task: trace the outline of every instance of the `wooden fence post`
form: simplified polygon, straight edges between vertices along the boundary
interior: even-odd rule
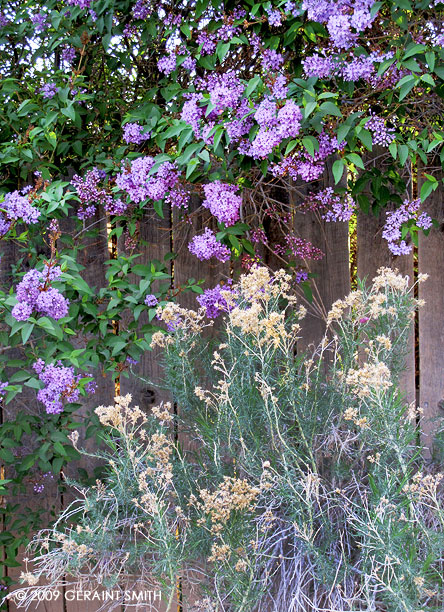
[[[441,406],[444,398],[444,248],[444,190],[439,175],[439,187],[426,200],[425,209],[428,214],[439,222],[439,229],[432,228],[428,237],[420,231],[418,249],[418,273],[426,273],[430,276],[427,281],[419,285],[419,299],[425,300],[425,305],[419,311],[419,345],[420,405],[424,411],[422,419],[422,441],[430,454],[432,450],[433,435],[436,428],[436,418],[444,416]],[[418,192],[420,192],[422,177],[418,178]]]

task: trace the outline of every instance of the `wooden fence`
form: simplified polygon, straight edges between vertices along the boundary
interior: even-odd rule
[[[419,297],[427,303],[421,310],[410,339],[410,352],[403,384],[409,400],[418,402],[424,409],[422,432],[424,441],[427,446],[433,425],[430,419],[439,415],[439,403],[444,397],[444,232],[440,229],[433,229],[429,236],[420,235],[418,246],[412,255],[397,257],[392,255],[381,235],[385,214],[378,218],[359,214],[353,249],[354,272],[360,277],[372,278],[381,265],[397,268],[412,279],[418,272],[430,274],[429,280],[419,286]],[[325,256],[322,260],[306,263],[315,276],[313,283],[314,300],[302,329],[301,351],[320,338],[324,328],[324,318],[332,303],[349,292],[352,277],[350,265],[350,231],[347,223],[324,223],[313,213],[295,214],[295,229],[300,236],[309,240],[324,251]],[[234,275],[230,264],[200,262],[188,252],[187,245],[191,237],[208,223],[208,212],[196,210],[191,224],[182,223],[176,211],[164,219],[148,214],[141,226],[141,237],[146,243],[140,263],[161,258],[172,249],[180,255],[171,265],[172,286],[177,287],[191,277],[207,279],[206,286],[211,286]],[[95,285],[105,282],[103,262],[109,258],[106,229],[103,224],[101,239],[82,251],[83,263],[86,267],[85,278]],[[163,399],[158,390],[136,379],[121,378],[121,394],[131,392],[135,402],[144,410]],[[52,507],[59,509],[68,502],[58,494],[57,482],[43,496],[30,493],[19,498],[20,506],[34,508],[44,506],[49,514]],[[40,603],[35,609],[50,612],[93,612],[101,606],[94,602],[70,601],[62,597],[56,601]],[[89,411],[99,404],[107,405],[113,401],[114,389],[111,379],[101,378],[98,392],[85,405],[84,410]],[[158,356],[155,352],[146,352],[138,365],[139,373],[146,379],[155,380],[161,377]],[[441,225],[444,219],[443,190],[436,190],[427,202],[426,209]],[[16,411],[22,408],[23,402],[32,410],[40,411],[35,400],[35,392],[29,391],[26,397],[13,402],[4,409],[3,420],[11,419]],[[2,260],[3,271],[7,270],[15,258],[13,246]],[[195,294],[185,292],[180,299],[185,306],[196,306]],[[9,575],[17,576],[22,568],[9,568]],[[327,173],[323,183],[334,185],[331,176]],[[150,610],[150,605],[139,605],[138,610]],[[16,611],[15,604],[9,603],[9,611]],[[183,591],[187,591],[187,584],[182,584]],[[178,603],[178,610],[187,610]],[[418,192],[422,180],[418,177]]]

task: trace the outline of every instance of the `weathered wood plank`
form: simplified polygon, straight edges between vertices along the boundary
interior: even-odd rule
[[[425,305],[419,311],[419,339],[420,405],[424,411],[422,421],[422,441],[430,455],[436,423],[434,419],[439,416],[442,418],[443,414],[438,405],[444,398],[444,378],[443,374],[444,352],[444,235],[443,231],[444,213],[443,203],[444,199],[444,192],[440,181],[440,187],[428,197],[424,207],[431,217],[437,219],[440,225],[439,229],[432,228],[429,235],[419,234],[418,253],[418,273],[426,273],[430,276],[427,281],[419,285],[419,299],[425,300]],[[421,178],[418,182],[418,192],[421,187]]]
[[[131,366],[136,375],[120,376],[120,394],[124,395],[130,392],[133,397],[133,405],[138,405],[145,413],[149,413],[152,407],[170,399],[168,393],[162,389],[146,381],[162,384],[163,372],[161,364],[161,351],[157,348],[152,351],[148,351],[143,354],[138,364]],[[141,243],[138,247],[138,251],[143,256],[137,259],[137,264],[147,264],[154,260],[163,261],[166,254],[171,251],[171,217],[169,210],[165,210],[165,218],[161,219],[152,209],[146,213],[140,224],[140,239]],[[131,607],[126,606],[125,609],[143,612],[150,610],[163,612],[167,610],[166,602],[152,608],[145,603]],[[159,283],[156,281],[149,292],[156,292]],[[141,317],[141,324],[148,322],[144,313]],[[130,277],[130,282],[138,282],[139,277]],[[167,263],[167,270],[171,275],[171,263]],[[122,252],[124,247],[121,243],[119,248]],[[140,587],[140,591],[146,590]],[[139,589],[136,584],[135,590]]]
[[[350,289],[349,231],[347,222],[326,222],[315,212],[299,213],[294,214],[294,223],[295,233],[300,237],[310,242],[324,253],[324,258],[317,260],[306,260],[304,263],[307,270],[315,276],[312,280],[313,302],[306,304],[308,310],[306,318],[301,323],[301,339],[297,344],[298,351],[305,351],[319,343],[325,332],[327,315],[333,302],[346,296]],[[333,160],[329,160],[323,177],[315,191],[334,185],[334,181],[331,170]],[[293,195],[295,209],[302,203],[302,197]],[[310,191],[307,186],[302,186],[300,190],[302,196]]]

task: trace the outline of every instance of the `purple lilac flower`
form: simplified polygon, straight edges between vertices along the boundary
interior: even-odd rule
[[[6,16],[4,12],[0,12],[0,28],[6,27],[6,26],[10,24],[10,22]]]
[[[150,294],[146,295],[144,302],[146,306],[152,307],[156,306],[158,304],[158,300],[156,296],[153,294]]]
[[[271,128],[277,125],[277,103],[267,98],[265,98],[260,104],[257,109],[255,115],[254,113],[254,118],[261,127],[266,128]]]
[[[232,72],[219,74],[217,73],[211,73],[207,79],[206,83],[211,102],[215,107],[215,112],[218,114],[227,108],[235,108],[244,91],[244,87],[237,76]]]
[[[179,172],[174,162],[164,162],[158,169],[155,175],[148,174],[155,162],[152,157],[146,156],[138,158],[131,163],[130,169],[124,168],[122,172],[116,177],[116,185],[127,192],[133,202],[137,203],[147,199],[159,200],[164,199],[168,192],[176,188],[179,180]]]
[[[120,199],[115,200],[112,194],[109,193],[99,185],[106,177],[106,172],[95,167],[91,170],[87,171],[84,178],[75,175],[72,180],[72,184],[75,188],[81,203],[78,213],[78,217],[83,220],[92,217],[96,212],[96,205],[101,203],[109,214],[116,215],[122,215],[129,206]]]
[[[21,195],[18,191],[14,191],[14,192],[6,194],[4,201],[0,204],[0,208],[6,209],[5,210],[6,217],[10,220],[16,220],[21,219],[26,223],[32,224],[37,223],[41,213],[38,209],[32,206],[27,198]]]
[[[388,147],[395,138],[394,133],[394,128],[387,128],[385,120],[374,113],[371,113],[370,119],[366,122],[365,126],[372,134],[372,140],[373,144],[378,145],[384,146]]]
[[[128,356],[127,358],[126,356],[126,362],[130,365],[136,365],[140,362],[139,361],[132,358]]]
[[[96,381],[93,380],[86,383],[85,388],[85,390],[89,396],[90,395],[95,394],[98,388],[98,385]]]
[[[241,32],[240,28],[235,26],[231,24],[226,23],[221,26],[217,32],[217,36],[219,40],[226,41],[231,40],[234,36],[238,36]]]
[[[51,99],[56,95],[59,90],[59,88],[53,83],[45,83],[40,89],[39,91],[43,96],[46,99]]]
[[[223,183],[218,180],[203,186],[206,200],[203,201],[203,206],[209,209],[212,214],[217,218],[220,223],[225,223],[228,227],[239,221],[239,213],[242,202],[242,197],[236,194],[238,186]]]
[[[68,62],[66,63],[72,64],[74,61],[76,57],[76,50],[74,47],[70,46],[65,46],[62,51],[61,56],[62,60]]]
[[[45,261],[45,269],[41,272],[35,269],[28,271],[16,288],[16,296],[18,303],[12,308],[12,316],[20,321],[27,320],[35,309],[42,314],[57,320],[68,314],[69,301],[56,289],[51,287],[50,284],[53,280],[57,280],[61,274],[61,268],[58,266],[48,266]]]
[[[39,390],[37,394],[37,399],[44,404],[48,414],[57,414],[63,411],[64,402],[77,402],[80,396],[80,391],[78,385],[81,375],[75,375],[74,367],[64,367],[60,361],[56,364],[47,364],[41,359],[40,359],[32,365],[38,375],[40,380],[46,384],[44,388]]]
[[[308,280],[308,274],[306,271],[300,270],[296,272],[295,279],[296,283],[300,283]]]
[[[138,203],[148,198],[147,188],[146,184],[149,179],[149,172],[154,164],[155,163],[153,158],[149,156],[144,156],[136,159],[131,162],[130,169],[124,168],[121,173],[116,176],[116,185],[121,189],[127,192],[133,202]]]
[[[245,97],[240,102],[236,110],[235,116],[231,121],[226,123],[226,130],[231,142],[236,142],[245,135],[248,134],[254,123],[248,101]]]
[[[196,66],[196,59],[190,56],[188,56],[184,61],[182,64],[182,67],[187,70],[191,72],[195,70]]]
[[[202,45],[201,54],[204,55],[209,55],[213,54],[216,48],[216,43],[214,34],[211,34],[205,31],[201,31],[197,38],[197,44]]]
[[[144,20],[151,15],[153,9],[150,1],[144,0],[137,0],[133,8],[132,14],[135,19],[139,19]]]
[[[350,25],[350,20],[348,15],[335,14],[328,19],[327,28],[330,35],[331,42],[338,48],[347,49],[351,47],[357,36],[351,32]]]
[[[136,25],[129,23],[127,24],[126,24],[123,30],[123,34],[125,38],[131,38],[137,35],[138,31],[138,29]]]
[[[34,24],[36,33],[40,33],[47,29],[47,28],[49,24],[47,17],[48,16],[41,12],[40,12],[33,14],[31,17],[31,22]]]
[[[247,14],[246,10],[240,7],[235,7],[233,11],[233,18],[236,20],[244,19]]]
[[[334,188],[329,187],[317,193],[312,193],[304,203],[303,210],[318,210],[321,214],[321,218],[328,222],[336,221],[348,222],[353,214],[355,207],[355,203],[351,196],[347,194],[343,196],[334,193]]]
[[[432,221],[428,214],[423,212],[418,215],[421,202],[420,198],[410,201],[407,198],[400,207],[394,211],[387,212],[387,217],[382,234],[382,237],[388,242],[388,246],[391,252],[396,255],[409,254],[414,246],[406,244],[405,240],[401,240],[402,236],[401,226],[412,219],[416,221],[416,224],[424,229],[429,229],[432,225]]]
[[[0,396],[3,397],[7,393],[6,389],[9,384],[9,382],[0,382]]]
[[[145,128],[137,123],[126,123],[124,127],[124,131],[123,138],[127,144],[133,143],[134,144],[140,144],[146,140],[150,138],[150,132],[144,132]]]
[[[200,137],[200,121],[202,118],[204,113],[203,108],[198,106],[198,102],[202,97],[198,94],[190,94],[189,99],[184,103],[181,114],[181,120],[185,121],[189,125],[192,127],[195,136],[198,140]]]
[[[11,227],[11,221],[6,220],[4,216],[0,212],[0,236],[4,236],[9,230]],[[1,208],[1,203],[0,206]]]
[[[40,480],[34,484],[33,489],[35,493],[42,493],[45,489],[45,487],[47,483],[48,482],[44,482],[48,480],[52,481],[54,478],[53,474],[50,472],[46,472],[40,476]]]
[[[276,79],[274,83],[271,88],[271,91],[274,98],[282,100],[287,98],[288,94],[287,78],[283,75],[279,75]]]
[[[68,315],[69,304],[68,300],[55,288],[50,288],[45,291],[41,291],[35,303],[36,310],[45,315],[56,320],[58,320]]]
[[[277,10],[270,8],[271,9],[267,9],[268,17],[268,21],[270,25],[270,26],[274,26],[279,27],[282,23],[282,15],[279,10]]]
[[[224,245],[217,241],[215,233],[208,228],[206,228],[204,234],[194,237],[188,246],[190,252],[195,255],[201,260],[207,260],[214,257],[220,261],[225,262],[230,259],[230,250]]]
[[[330,76],[334,73],[335,68],[335,64],[334,60],[330,57],[324,57],[317,54],[315,54],[302,60],[303,67],[305,76],[309,78],[312,77],[317,77],[322,79],[326,78]]]
[[[175,55],[171,54],[172,55],[164,56],[159,59],[157,63],[158,70],[163,73],[167,76],[173,72],[176,68],[176,59]]]
[[[218,285],[212,289],[206,289],[203,294],[199,295],[196,299],[201,306],[206,308],[206,317],[213,319],[225,312],[228,312],[231,308],[221,293],[223,291],[230,291],[230,285]]]
[[[67,4],[73,6],[77,6],[81,8],[82,9],[89,9],[91,4],[92,0],[67,0]]]

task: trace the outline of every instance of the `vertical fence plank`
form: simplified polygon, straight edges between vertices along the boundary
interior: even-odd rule
[[[230,278],[230,262],[225,263],[209,261],[199,261],[196,256],[191,254],[188,249],[188,244],[195,235],[200,234],[210,225],[213,230],[213,221],[208,221],[208,212],[201,209],[201,202],[195,197],[190,207],[190,221],[186,222],[182,219],[178,211],[173,211],[173,240],[174,250],[178,255],[174,267],[174,284],[176,288],[186,283],[189,278],[200,279],[205,279],[204,288],[213,288],[219,283]],[[182,610],[186,612],[195,600],[200,598],[197,584],[198,578],[191,572],[186,572],[186,577],[182,578],[183,605]],[[184,451],[197,449],[192,439],[193,433],[179,429],[178,437]],[[187,292],[178,297],[179,303],[186,308],[197,309],[196,293]],[[210,333],[215,333],[212,329]],[[178,410],[180,415],[180,406]]]
[[[88,222],[99,230],[94,236],[83,239],[84,248],[80,249],[78,261],[84,268],[81,274],[87,284],[98,289],[107,285],[105,276],[106,268],[104,264],[109,258],[107,231],[107,219],[101,206],[95,216]],[[96,407],[100,405],[108,405],[112,403],[114,395],[114,385],[110,373],[104,374],[100,367],[92,373],[98,386],[96,392],[92,395],[83,399],[82,406],[76,413],[76,417],[82,420],[90,416]],[[100,607],[100,600],[82,600],[83,596],[69,593],[69,597],[64,600],[64,612],[96,612]],[[90,475],[97,464],[93,458],[81,456],[82,458],[69,464],[66,471],[69,477],[76,479],[79,468],[85,469]],[[93,440],[86,440],[81,436],[79,440],[79,446],[91,451],[96,450]],[[76,497],[69,487],[64,494],[63,503],[65,508]],[[69,218],[66,222],[66,231],[73,232],[73,225]],[[94,591],[95,585],[85,585],[85,590]]]
[[[404,275],[408,275],[412,284],[414,277],[414,263],[413,254],[396,257],[389,250],[387,243],[381,236],[387,213],[383,212],[377,217],[360,213],[357,217],[357,274],[360,279],[366,278],[370,284],[379,268],[384,267],[396,268]],[[412,330],[408,339],[408,353],[406,357],[405,370],[400,379],[400,385],[409,403],[416,401],[415,364],[415,336],[412,324]]]
[[[120,394],[125,395],[130,392],[133,397],[133,405],[138,405],[143,412],[148,413],[152,407],[170,399],[168,393],[154,384],[162,384],[163,374],[161,363],[161,351],[157,348],[152,351],[145,352],[137,365],[133,366],[134,375],[120,377]],[[151,209],[142,218],[140,226],[140,237],[141,243],[138,247],[138,251],[143,256],[137,259],[136,264],[146,265],[155,260],[163,261],[166,254],[171,251],[171,221],[169,211],[165,209],[165,217],[163,220]],[[158,606],[151,606],[145,602],[139,605],[123,608],[137,612],[147,612],[156,611],[163,612],[167,609],[165,602]],[[141,325],[147,322],[146,315],[141,314]],[[135,591],[147,590],[137,585],[133,586]],[[130,278],[131,282],[138,282],[140,277]],[[158,286],[157,282],[151,287],[154,293]],[[171,264],[167,263],[167,271],[171,274]],[[121,243],[120,250],[125,249]],[[153,381],[153,385],[145,381]],[[128,589],[133,589],[131,584]]]
[[[21,514],[39,512],[44,525],[52,519],[61,508],[61,497],[59,491],[59,480],[56,476],[53,481],[45,479],[41,482],[46,486],[44,492],[39,494],[34,491],[34,482],[30,481],[26,484],[25,491],[13,499],[8,496],[4,497],[4,503],[18,504],[17,520]],[[42,412],[42,407],[36,398],[36,391],[24,385],[22,392],[14,398],[10,404],[2,406],[2,422],[12,421],[17,418],[18,412],[23,412],[38,415]],[[1,253],[0,268],[0,281],[3,289],[7,292],[13,283],[11,268],[21,256],[18,246],[12,242],[5,242]],[[55,601],[42,603],[37,606],[46,612],[63,612],[63,599]],[[21,573],[25,569],[24,564],[20,567],[6,567],[7,576],[13,580],[18,580]],[[16,450],[30,452],[35,448],[35,442],[31,439],[24,436],[22,447]],[[19,359],[23,357],[22,350],[18,347],[9,349],[8,353],[9,359]],[[14,612],[18,609],[16,603],[11,600],[8,604],[8,612]],[[5,469],[5,478],[10,478],[14,476],[12,466]],[[18,561],[20,562],[26,555],[24,549],[19,549]],[[38,473],[36,473],[36,483],[38,480]],[[41,580],[40,585],[45,583]],[[14,586],[11,591],[15,590]]]
[[[433,439],[433,434],[436,429],[436,417],[442,417],[443,413],[440,407],[444,398],[444,378],[443,374],[444,352],[444,241],[443,224],[444,220],[443,207],[444,194],[439,176],[440,187],[430,195],[426,202],[425,209],[431,217],[437,219],[440,225],[439,229],[432,228],[428,236],[419,233],[418,254],[418,273],[426,273],[430,276],[427,281],[419,285],[419,299],[425,300],[425,305],[419,311],[419,354],[420,376],[420,405],[424,410],[422,422],[422,441],[430,456]],[[419,179],[418,184],[418,191],[420,191],[421,183]]]
[[[350,290],[350,273],[349,232],[348,223],[342,222],[324,222],[316,212],[295,213],[294,224],[296,234],[324,252],[324,258],[305,262],[308,271],[315,275],[311,282],[313,293],[313,302],[306,305],[308,310],[306,317],[302,322],[301,339],[298,343],[298,351],[304,351],[320,342],[325,331],[327,314],[333,302],[346,296]],[[331,170],[333,160],[329,160],[320,187],[321,189],[335,185]],[[301,204],[300,197],[295,200],[295,205]]]

